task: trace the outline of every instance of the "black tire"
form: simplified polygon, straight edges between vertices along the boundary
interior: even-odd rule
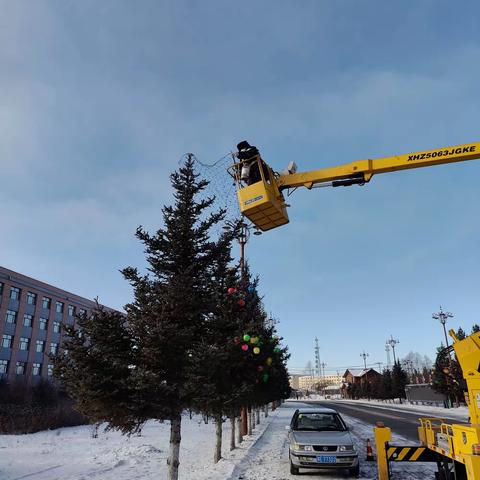
[[[349,469],[349,472],[350,476],[357,478],[360,476],[360,467],[358,464],[357,466]]]
[[[299,468],[293,465],[293,464],[290,460],[290,474],[294,475],[298,475],[299,473]]]

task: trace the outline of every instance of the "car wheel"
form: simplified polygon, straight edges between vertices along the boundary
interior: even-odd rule
[[[349,469],[349,472],[350,476],[357,478],[360,476],[360,467],[358,464],[357,466]]]
[[[299,473],[299,468],[293,465],[293,464],[290,460],[290,473],[293,475],[298,475]]]

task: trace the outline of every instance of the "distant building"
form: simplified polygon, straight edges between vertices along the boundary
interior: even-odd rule
[[[312,376],[311,376],[306,375],[302,376],[299,376],[298,381],[299,385],[299,389],[304,390],[316,390],[318,386],[321,390],[323,387],[330,386],[341,385],[342,381],[342,377],[339,375]]]
[[[289,379],[290,387],[295,390],[297,390],[300,388],[299,383],[299,379],[301,376],[302,375],[292,374],[289,377]]]
[[[349,397],[349,392],[352,386],[357,385],[355,386],[363,387],[366,383],[370,384],[380,379],[381,374],[371,368],[358,370],[354,369],[347,369],[343,375],[342,396]]]
[[[49,353],[56,353],[62,342],[61,324],[75,325],[75,316],[91,311],[95,306],[94,302],[40,281],[10,270],[0,266],[0,377],[10,380],[17,379],[23,379],[28,383],[32,383],[41,378],[48,378],[52,376],[53,366],[48,356]]]

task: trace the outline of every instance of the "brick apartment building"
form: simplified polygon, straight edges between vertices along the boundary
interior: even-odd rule
[[[94,307],[95,303],[89,300],[13,271],[0,267],[0,376],[9,380],[23,379],[28,383],[33,383],[38,379],[51,377],[53,366],[47,354],[57,352],[62,340],[61,324],[75,325],[75,315],[90,311]]]

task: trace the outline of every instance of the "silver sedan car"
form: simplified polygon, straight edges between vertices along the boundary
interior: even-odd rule
[[[290,473],[294,475],[298,474],[300,468],[310,468],[348,469],[351,475],[356,477],[360,474],[358,455],[351,435],[348,428],[337,411],[327,408],[310,408],[306,409],[297,409],[292,418],[290,426],[287,426],[289,441]]]

